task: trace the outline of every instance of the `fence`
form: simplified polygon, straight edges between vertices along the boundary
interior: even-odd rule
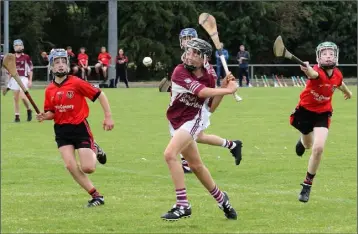
[[[249,75],[252,80],[256,75],[268,74],[266,75],[279,74],[285,77],[290,77],[293,75],[302,75],[299,69],[297,64],[249,64]],[[141,74],[141,76],[136,75],[136,72],[128,68],[128,80],[133,82],[145,80],[161,80],[164,72],[159,73],[148,71],[148,74]],[[51,79],[49,75],[48,68],[47,66],[34,66],[34,74],[33,79],[37,81],[48,81]],[[339,68],[341,69],[344,76],[346,77],[348,76],[344,74],[351,74],[350,77],[357,78],[357,64],[339,64]],[[236,69],[238,66],[238,64],[228,64],[229,68],[235,68],[231,70],[236,76]],[[91,71],[92,75],[96,73],[93,66],[91,66],[92,70]],[[94,77],[96,76],[92,76],[89,80],[95,80]],[[297,67],[293,70],[292,67]],[[151,77],[149,79],[145,76]]]

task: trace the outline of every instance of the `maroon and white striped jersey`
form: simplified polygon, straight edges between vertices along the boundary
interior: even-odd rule
[[[23,53],[19,56],[21,57],[16,57],[16,65],[17,71],[19,76],[23,76],[28,77],[28,73],[32,71],[33,69],[33,65],[30,56],[26,54]]]
[[[199,98],[198,94],[202,89],[206,87],[211,88],[215,88],[216,80],[216,75],[215,71],[212,66],[204,70],[204,75],[201,77],[197,77],[190,72],[186,68],[185,70],[184,64],[180,64],[175,68],[171,78],[172,85],[171,92],[171,100],[169,106],[167,110],[167,118],[175,130],[182,126],[185,122],[190,121],[196,118],[200,121],[201,115],[202,110],[208,105],[209,98]]]

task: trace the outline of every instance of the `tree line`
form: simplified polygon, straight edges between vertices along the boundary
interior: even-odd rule
[[[157,79],[162,78],[164,73],[180,62],[181,51],[179,44],[178,35],[181,29],[188,27],[196,28],[201,38],[210,40],[207,34],[198,24],[198,17],[201,12],[208,12],[216,17],[220,37],[230,54],[230,63],[237,63],[235,58],[240,45],[244,44],[251,56],[251,63],[291,63],[276,59],[272,52],[273,42],[278,35],[282,35],[286,45],[292,52],[303,60],[315,62],[315,48],[321,41],[334,41],[340,48],[339,63],[357,63],[357,1],[336,1],[304,2],[296,1],[266,2],[229,1],[225,2],[182,1],[164,2],[140,2],[118,1],[118,48],[123,48],[130,61],[136,68],[132,68],[133,80]],[[68,1],[64,2],[52,1],[10,1],[9,5],[10,13],[10,44],[14,39],[21,38],[24,42],[26,51],[32,58],[36,66],[41,64],[40,51],[49,51],[53,47],[61,47],[72,46],[75,53],[82,46],[86,47],[90,59],[89,64],[95,64],[101,45],[107,46],[108,6],[106,1],[97,2],[89,1]],[[151,68],[148,76],[148,69],[142,66],[141,62],[144,56],[151,56],[154,64],[159,64]],[[292,68],[277,68],[277,72],[286,72]],[[351,75],[356,76],[355,69],[345,69]],[[8,48],[13,48],[11,43]]]

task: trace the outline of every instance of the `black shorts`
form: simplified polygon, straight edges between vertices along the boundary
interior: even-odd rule
[[[306,135],[313,131],[314,127],[324,127],[328,129],[329,129],[330,124],[331,120],[332,112],[326,112],[318,113],[310,111],[306,109],[301,106],[295,108],[294,112],[290,115],[290,124],[298,130],[303,134]]]
[[[93,136],[88,123],[87,120],[86,120],[81,123],[77,125],[71,124],[55,124],[54,127],[55,135],[56,135],[55,139],[57,143],[58,148],[59,148],[66,145],[73,145],[75,149],[83,148],[87,148],[94,149],[94,141]]]

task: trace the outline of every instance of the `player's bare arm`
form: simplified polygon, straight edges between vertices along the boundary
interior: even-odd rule
[[[307,62],[303,62],[307,65],[305,66],[307,67],[300,65],[301,70],[305,73],[309,80],[310,79],[314,79],[318,78],[319,75],[318,72],[313,69],[309,64],[309,62],[305,61]]]
[[[209,88],[207,87],[203,89],[198,93],[198,97],[202,98],[206,98],[218,96],[221,96],[235,93],[237,89],[237,85],[236,81],[231,81],[227,84],[229,85],[225,88]]]
[[[215,96],[212,101],[212,103],[210,107],[210,112],[213,113],[214,113],[217,108],[220,104],[224,96]],[[223,80],[222,85],[221,83],[221,88],[227,88],[229,81],[234,81],[236,80],[232,73],[228,73],[226,77]]]
[[[33,71],[31,71],[33,70],[29,71],[28,76],[28,87],[31,88],[32,86],[33,75]]]
[[[344,96],[344,97],[346,100],[351,98],[352,97],[352,93],[348,88],[344,82],[342,82],[342,85],[338,87],[339,90],[343,92]]]
[[[113,129],[114,127],[114,121],[113,121],[111,112],[109,102],[104,92],[101,92],[101,93],[98,98],[104,112],[104,116],[103,127],[104,130],[109,131]]]

